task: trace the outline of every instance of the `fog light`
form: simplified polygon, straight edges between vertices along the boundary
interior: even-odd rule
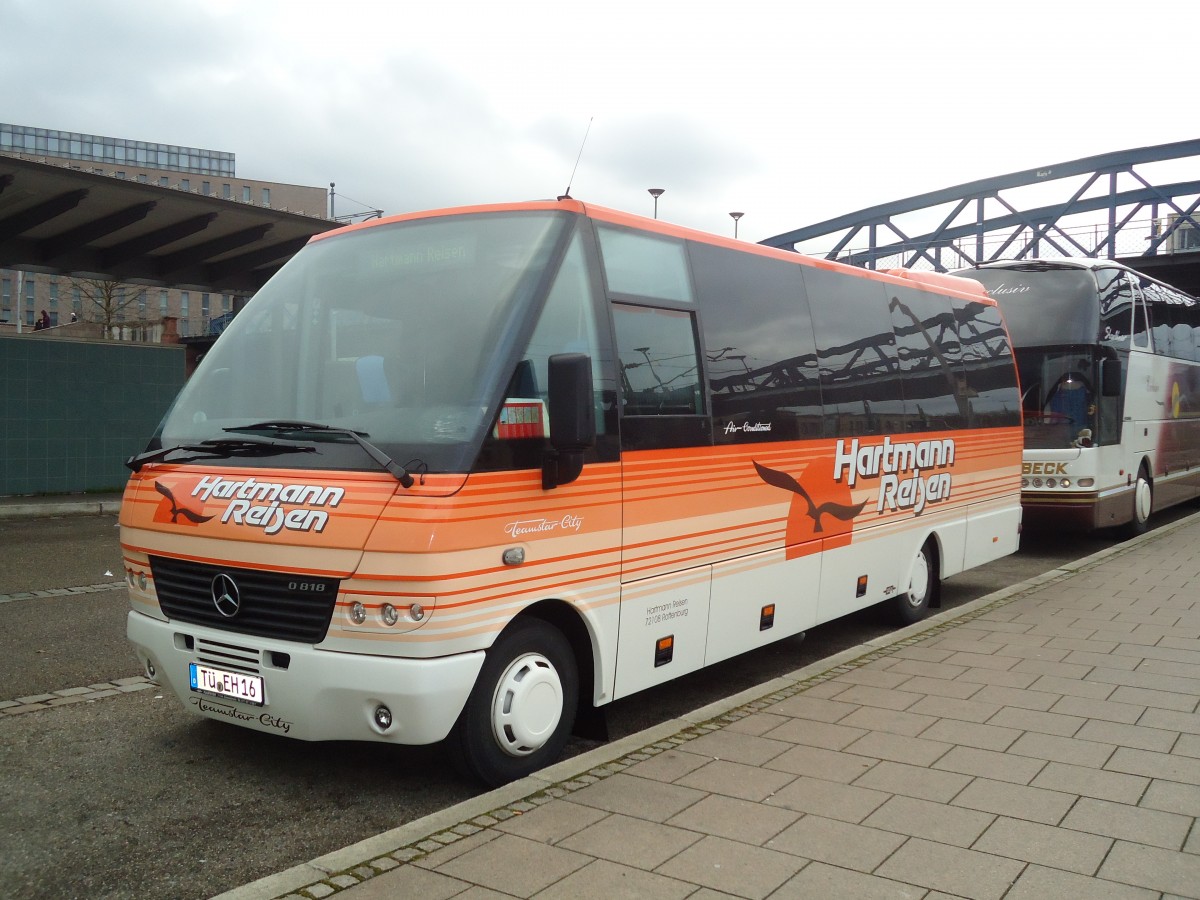
[[[392,714],[389,708],[383,705],[376,707],[373,715],[376,726],[383,731],[387,731],[391,727],[393,720]]]
[[[422,621],[425,615],[425,611],[421,605],[414,603],[409,607],[409,615],[412,620],[416,622]]]
[[[366,616],[365,608],[361,602],[355,601],[351,606],[350,613],[350,617],[353,623],[357,625],[361,625],[365,622]]]
[[[1081,478],[1078,483],[1078,486],[1083,487],[1091,487],[1095,484],[1094,478]]]
[[[399,615],[396,609],[393,605],[385,603],[381,610],[381,617],[384,624],[390,627],[395,625],[398,621]]]
[[[156,676],[156,671],[154,666],[152,662],[147,661],[146,666],[146,674],[148,678],[153,680]]]
[[[147,587],[147,579],[145,573],[138,573],[138,586],[140,590],[145,591]]]

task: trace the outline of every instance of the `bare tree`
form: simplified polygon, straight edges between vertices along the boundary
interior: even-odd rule
[[[104,337],[111,337],[115,327],[131,318],[127,313],[131,307],[136,310],[143,309],[147,290],[144,286],[131,285],[109,280],[75,278],[71,281],[80,294],[83,310],[82,320],[97,322],[103,325]],[[145,314],[135,317],[141,324],[145,325]]]

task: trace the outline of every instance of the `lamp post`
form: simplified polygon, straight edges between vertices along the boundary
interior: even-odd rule
[[[657,219],[657,206],[659,197],[665,192],[665,189],[659,188],[649,188],[648,193],[653,197],[654,203],[654,218]]]
[[[738,223],[740,219],[744,214],[744,212],[736,211],[734,212],[730,212],[729,214],[734,221],[735,228],[734,229],[734,236],[736,240],[738,236]]]

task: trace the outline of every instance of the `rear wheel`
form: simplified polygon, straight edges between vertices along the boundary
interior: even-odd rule
[[[448,741],[453,760],[460,771],[494,787],[528,775],[556,760],[562,752],[574,721],[578,703],[578,676],[576,660],[567,639],[556,628],[537,618],[512,625],[487,652],[485,662],[466,705]]]
[[[938,589],[938,573],[936,551],[933,543],[930,539],[919,550],[913,562],[907,590],[892,599],[889,610],[890,616],[898,625],[908,625],[922,620],[928,613],[930,606],[935,602]]]

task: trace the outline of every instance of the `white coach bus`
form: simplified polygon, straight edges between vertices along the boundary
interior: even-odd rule
[[[1088,529],[1123,525],[1132,534],[1144,532],[1151,512],[1200,495],[1200,303],[1193,297],[1111,260],[1059,259],[996,262],[954,273],[980,281],[1003,309],[1013,340],[1021,380],[1025,443],[1021,496],[1027,520],[1050,519]]]

